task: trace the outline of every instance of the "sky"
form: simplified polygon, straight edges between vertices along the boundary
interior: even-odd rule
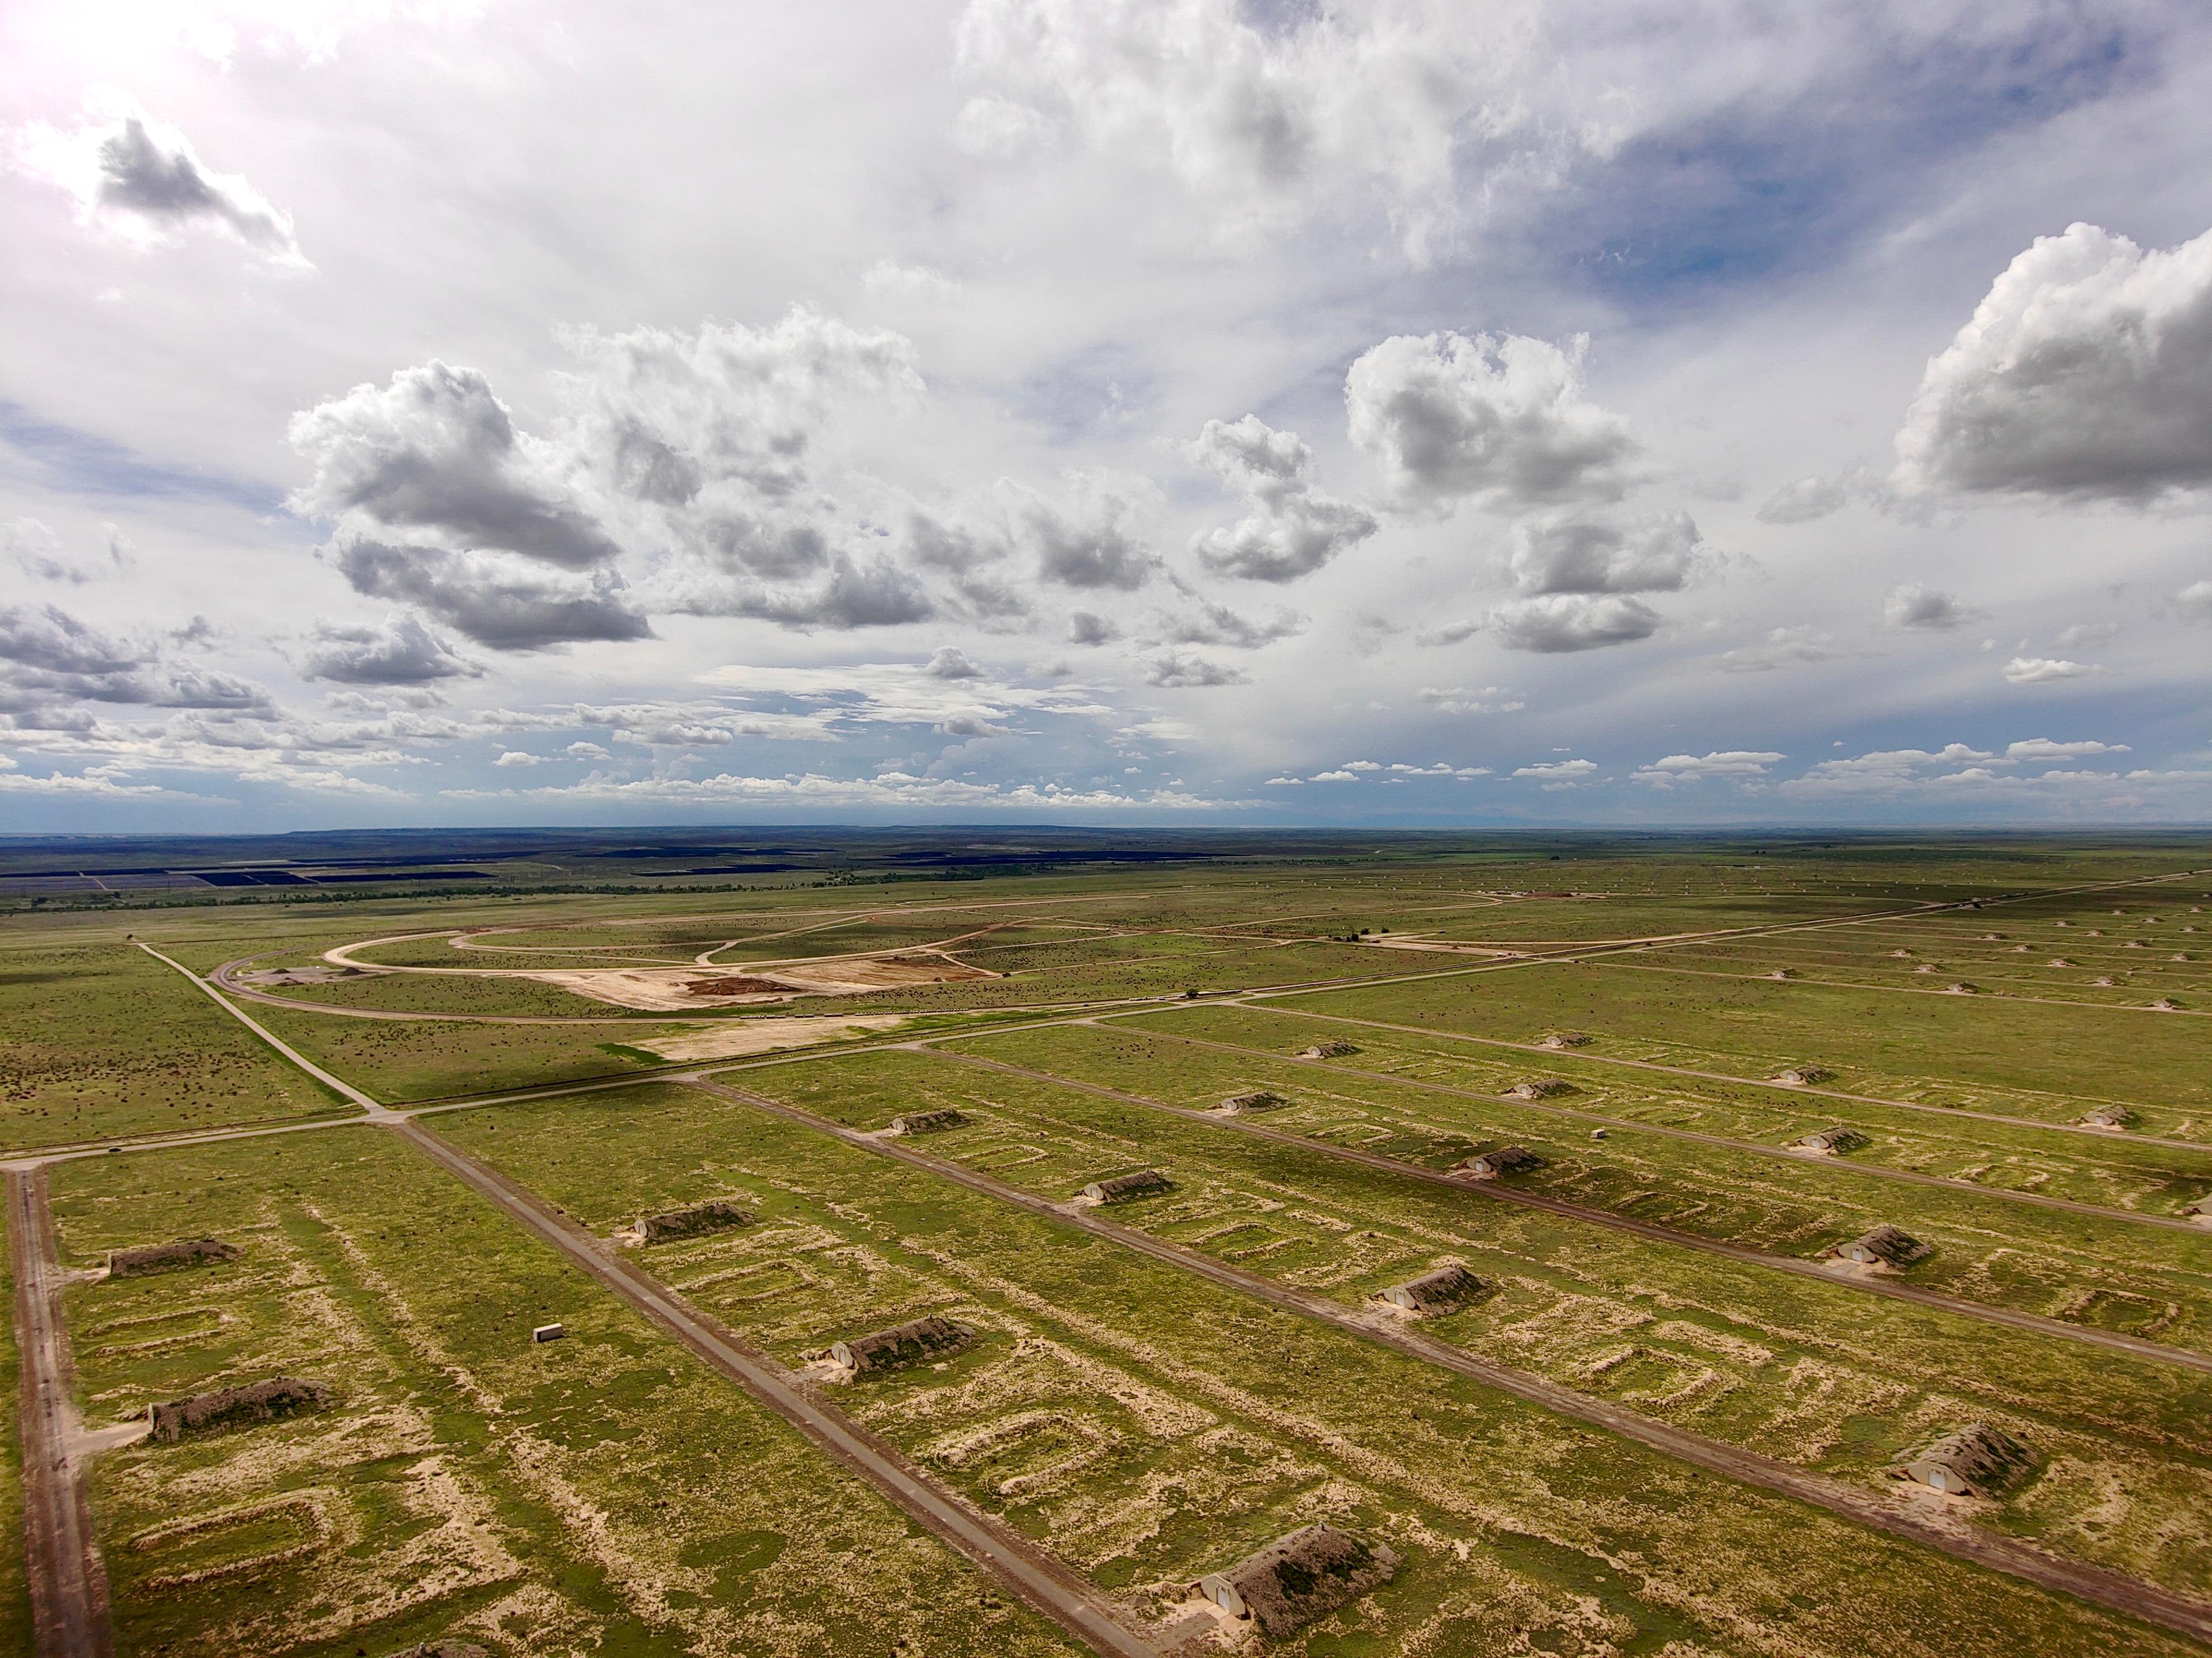
[[[249,831],[362,825],[1021,822],[1129,825],[2087,825],[2212,822],[2212,11],[2186,0],[998,0],[589,5],[552,0],[11,0],[0,27],[0,832]]]

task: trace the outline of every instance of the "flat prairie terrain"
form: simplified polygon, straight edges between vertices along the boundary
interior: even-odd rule
[[[0,1145],[52,1226],[15,1232],[9,1269],[57,1284],[67,1357],[0,1332],[0,1364],[70,1402],[74,1420],[0,1420],[1,1649],[51,1652],[57,1605],[105,1627],[125,1657],[392,1658],[449,1640],[501,1657],[1293,1654],[1312,1658],[2014,1658],[2021,1653],[2174,1658],[2212,1646],[2212,842],[2180,837],[1638,839],[1386,836],[1234,847],[941,880],[835,867],[753,889],[189,902],[0,912]],[[1395,1556],[1389,1578],[1271,1640],[1192,1600],[1194,1580],[1315,1521]],[[1962,1495],[1906,1477],[1907,1464],[1960,1432],[2010,1448]],[[152,1437],[150,1407],[266,1383],[275,1399]],[[59,1570],[63,1515],[21,1478],[26,1455],[52,1459],[90,1531]],[[201,1263],[111,1276],[110,1251],[197,1241]],[[934,1318],[884,1365],[845,1368],[838,1344]],[[1440,1271],[1455,1288],[1417,1314],[1377,1297]],[[1838,1255],[1887,1226],[1893,1260]]]

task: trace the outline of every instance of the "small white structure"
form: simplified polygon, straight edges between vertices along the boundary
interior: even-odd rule
[[[532,1337],[533,1343],[541,1344],[563,1339],[568,1334],[564,1324],[555,1322],[533,1327]]]
[[[1893,1477],[1911,1480],[1946,1494],[1988,1499],[1998,1496],[2033,1467],[2033,1455],[2027,1445],[2007,1433],[1983,1423],[1976,1423],[1941,1439],[1892,1469]]]

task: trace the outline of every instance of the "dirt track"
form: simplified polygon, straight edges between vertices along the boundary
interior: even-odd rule
[[[2132,1357],[2212,1373],[2212,1356],[2113,1333],[1960,1298],[1889,1278],[1841,1275],[1796,1257],[1773,1254],[1491,1181],[1473,1181],[1376,1153],[1317,1140],[1242,1117],[1220,1114],[917,1042],[912,1048],[945,1059],[1018,1077],[1235,1132],[1284,1146],[1462,1193],[1545,1211],[1567,1218],[1841,1287],[1918,1304],[1961,1316],[2127,1353]]]
[[[1364,1340],[1395,1349],[1568,1418],[1589,1424],[1714,1473],[1771,1491],[1940,1552],[2204,1641],[2212,1640],[2212,1605],[2087,1565],[2068,1561],[1990,1532],[1954,1533],[1872,1492],[1655,1421],[1534,1375],[1496,1365],[1419,1333],[1386,1315],[1363,1314],[1318,1294],[1250,1274],[1208,1256],[1013,1187],[961,1165],[844,1126],[793,1106],[702,1078],[694,1085],[874,1153],[918,1167],[953,1183],[1058,1223],[1073,1226],[1228,1288],[1347,1331]]]
[[[23,1467],[25,1550],[38,1658],[108,1658],[112,1652],[108,1582],[94,1537],[82,1474],[87,1455],[79,1446],[73,1393],[74,1374],[67,1329],[60,1303],[61,1278],[46,1199],[46,1173],[9,1169],[5,1175],[11,1266],[15,1279],[16,1333],[21,1352],[20,1404]]]
[[[1157,1649],[1120,1623],[1085,1581],[998,1521],[929,1480],[901,1453],[815,1396],[787,1372],[725,1327],[692,1312],[651,1276],[611,1255],[601,1242],[552,1211],[541,1199],[415,1123],[403,1121],[394,1131],[566,1255],[600,1284],[684,1342],[696,1355],[793,1425],[836,1461],[867,1480],[922,1526],[1003,1582],[1021,1600],[1098,1652],[1156,1658]]]

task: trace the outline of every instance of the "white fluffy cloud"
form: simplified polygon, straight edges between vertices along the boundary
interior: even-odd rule
[[[1631,774],[1633,780],[1662,788],[1715,778],[1756,779],[1763,776],[1786,756],[1776,751],[1711,751],[1701,756],[1680,754],[1666,756]]]
[[[1544,514],[1516,524],[1508,562],[1514,585],[1523,593],[1620,593],[1680,590],[1691,580],[1705,550],[1697,526],[1686,513],[1677,511],[1628,522],[1580,514]]]
[[[1948,349],[1930,362],[1897,440],[1896,484],[1910,491],[2011,494],[2137,502],[2212,485],[2212,233],[2171,250],[2147,252],[2128,239],[2078,222],[2060,235],[2039,238],[2002,273]]]
[[[1542,653],[1573,653],[1634,642],[1650,637],[1661,627],[1662,617],[1640,599],[1627,596],[1559,593],[1510,601],[1491,610],[1485,625],[1506,648]]]
[[[2197,622],[2212,621],[2212,580],[2204,580],[2190,584],[2177,593],[2173,601],[2176,607],[2186,619]]]
[[[1193,549],[1203,563],[1218,572],[1252,580],[1281,582],[1310,574],[1376,532],[1379,521],[1363,507],[1322,494],[1313,487],[1311,450],[1296,434],[1275,430],[1249,414],[1234,423],[1210,420],[1191,447],[1194,457],[1216,472],[1226,485],[1245,496],[1251,510],[1235,525],[1212,529],[1195,539]]]
[[[1504,513],[1620,499],[1635,481],[1632,467],[1639,447],[1623,419],[1582,396],[1582,365],[1587,343],[1577,337],[1565,349],[1538,338],[1448,333],[1390,337],[1360,356],[1348,372],[1345,388],[1350,436],[1376,461],[1394,498],[1408,510],[1441,512],[1464,501]]]
[[[1419,262],[1451,234],[1463,185],[1497,173],[1551,174],[1598,139],[1598,124],[1545,123],[1531,102],[1526,66],[1537,42],[1531,19],[1517,6],[1474,11],[1433,0],[1384,0],[1356,9],[1240,5],[1234,0],[971,0],[957,33],[958,64],[975,91],[959,118],[960,137],[975,152],[1013,158],[1075,143],[1165,171],[1206,205],[1217,237],[1230,241],[1287,228],[1315,210],[1381,203],[1405,251]]]
[[[2017,685],[2039,684],[2080,678],[2104,673],[2109,671],[2099,665],[2080,663],[2062,659],[2014,656],[2004,665],[2003,675],[2008,683]]]

